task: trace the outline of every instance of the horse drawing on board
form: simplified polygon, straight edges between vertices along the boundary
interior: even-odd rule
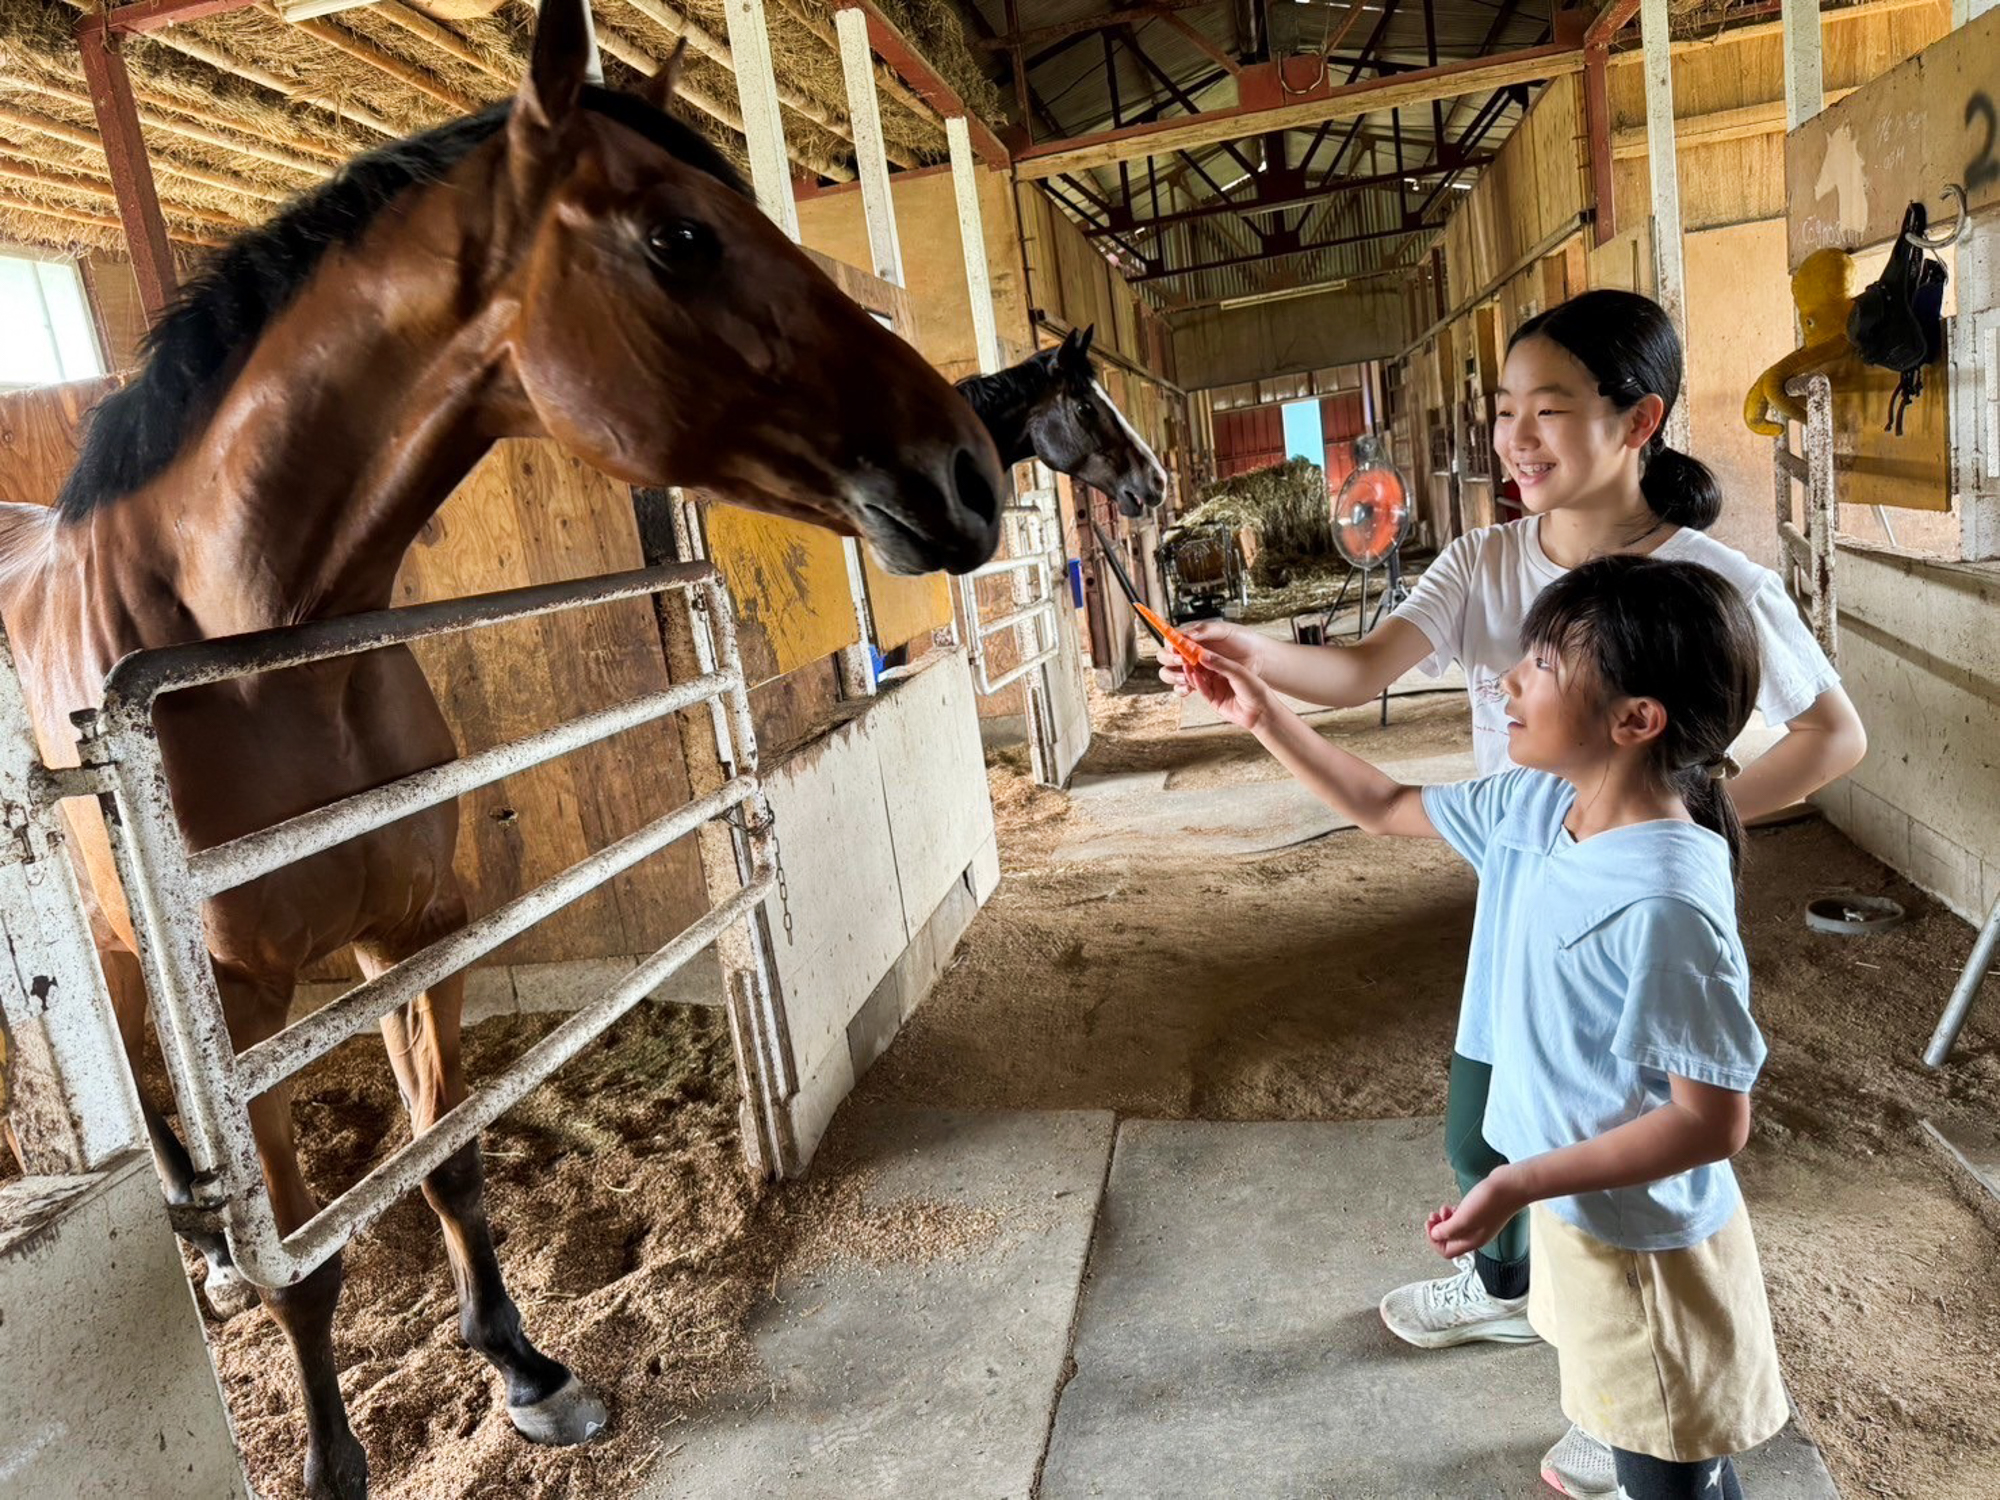
[[[499,438],[544,437],[630,485],[686,485],[864,537],[891,571],[968,570],[988,558],[997,540],[1003,472],[975,415],[919,354],[849,301],[763,214],[715,148],[665,112],[673,67],[635,95],[588,83],[584,0],[543,0],[527,74],[515,98],[367,155],[216,255],[151,335],[144,371],[96,411],[55,508],[0,505],[0,603],[46,755],[71,760],[70,712],[99,705],[105,673],[129,652],[389,606],[398,565],[427,519]],[[166,695],[154,720],[183,836],[198,851],[455,757],[453,738],[414,657],[398,647]],[[282,1030],[300,970],[350,944],[370,977],[466,922],[466,904],[452,871],[458,812],[446,803],[220,895],[204,908],[207,945],[238,1052]],[[501,1373],[514,1427],[540,1443],[580,1442],[605,1423],[606,1408],[570,1371],[535,1348],[505,1287],[486,1216],[476,1142],[430,1175],[423,1190],[442,1222],[466,1341]],[[295,1284],[259,1293],[294,1352],[307,1427],[306,1488],[316,1500],[362,1500],[368,1471],[337,1386],[332,1329],[342,1273],[337,1255]],[[454,976],[381,1024],[415,1132],[461,1100],[460,978]],[[144,985],[102,821],[86,810],[72,820],[101,954],[128,1049],[143,1038]],[[316,1212],[294,1148],[289,1089],[277,1086],[249,1105],[259,1159],[283,1233]],[[189,1157],[151,1101],[147,1121],[170,1198],[189,1200]],[[232,1291],[226,1244],[202,1243],[217,1297]]]
[[[1167,475],[1158,457],[1104,391],[1088,356],[1095,329],[1071,332],[1059,346],[1039,352],[1001,372],[959,380],[957,388],[979,415],[1007,466],[1037,457],[1053,471],[1075,477],[1112,496],[1123,515],[1136,518],[1163,503]]]

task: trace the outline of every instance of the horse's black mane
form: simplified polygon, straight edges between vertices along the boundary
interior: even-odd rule
[[[1031,404],[1045,395],[1054,380],[1060,378],[1058,362],[1059,349],[1045,349],[1011,367],[990,374],[967,377],[956,382],[955,388],[982,418]]]
[[[323,186],[295,200],[268,223],[233,240],[203,267],[144,341],[145,365],[132,381],[100,403],[91,416],[80,455],[55,504],[59,516],[70,522],[142,486],[167,466],[208,408],[240,352],[248,348],[308,281],[329,249],[354,242],[382,210],[408,187],[437,178],[504,127],[512,100],[502,100],[481,111],[356,157]],[[746,195],[748,190],[731,164],[695,130],[634,96],[586,86],[582,105],[638,132],[678,157]]]

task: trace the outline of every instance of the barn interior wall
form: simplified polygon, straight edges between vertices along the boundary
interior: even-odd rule
[[[1374,281],[1344,288],[1231,308],[1203,308],[1172,315],[1174,358],[1183,384],[1190,389],[1206,389],[1382,358],[1397,353],[1404,343],[1400,294],[1388,281]]]

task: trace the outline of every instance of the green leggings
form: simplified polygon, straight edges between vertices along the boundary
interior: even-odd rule
[[[1462,1193],[1468,1192],[1507,1160],[1484,1139],[1482,1126],[1491,1080],[1491,1067],[1454,1052],[1451,1060],[1445,1129],[1447,1161],[1455,1172]],[[1481,1254],[1508,1265],[1525,1261],[1529,1255],[1528,1216],[1523,1212],[1509,1221],[1493,1241],[1481,1248]]]

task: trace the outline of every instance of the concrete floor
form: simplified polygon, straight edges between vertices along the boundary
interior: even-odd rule
[[[759,1496],[782,1500],[1059,1500],[1108,1496],[1117,1500],[1447,1497],[1451,1500],[1525,1500],[1544,1495],[1535,1461],[1561,1428],[1553,1353],[1542,1346],[1417,1352],[1387,1335],[1374,1308],[1386,1288],[1443,1268],[1420,1238],[1421,1214],[1448,1192],[1434,1121],[1253,1124],[1125,1121],[1100,1113],[999,1114],[849,1109],[835,1123],[833,1140],[867,1165],[871,1204],[906,1198],[992,1210],[997,1231],[966,1255],[919,1264],[837,1264],[786,1276],[754,1329],[762,1371],[751,1387],[671,1430],[675,1449],[642,1498]],[[1761,1500],[1830,1500],[1836,1493],[1811,1445],[1790,1431],[1743,1462],[1746,1491]]]

